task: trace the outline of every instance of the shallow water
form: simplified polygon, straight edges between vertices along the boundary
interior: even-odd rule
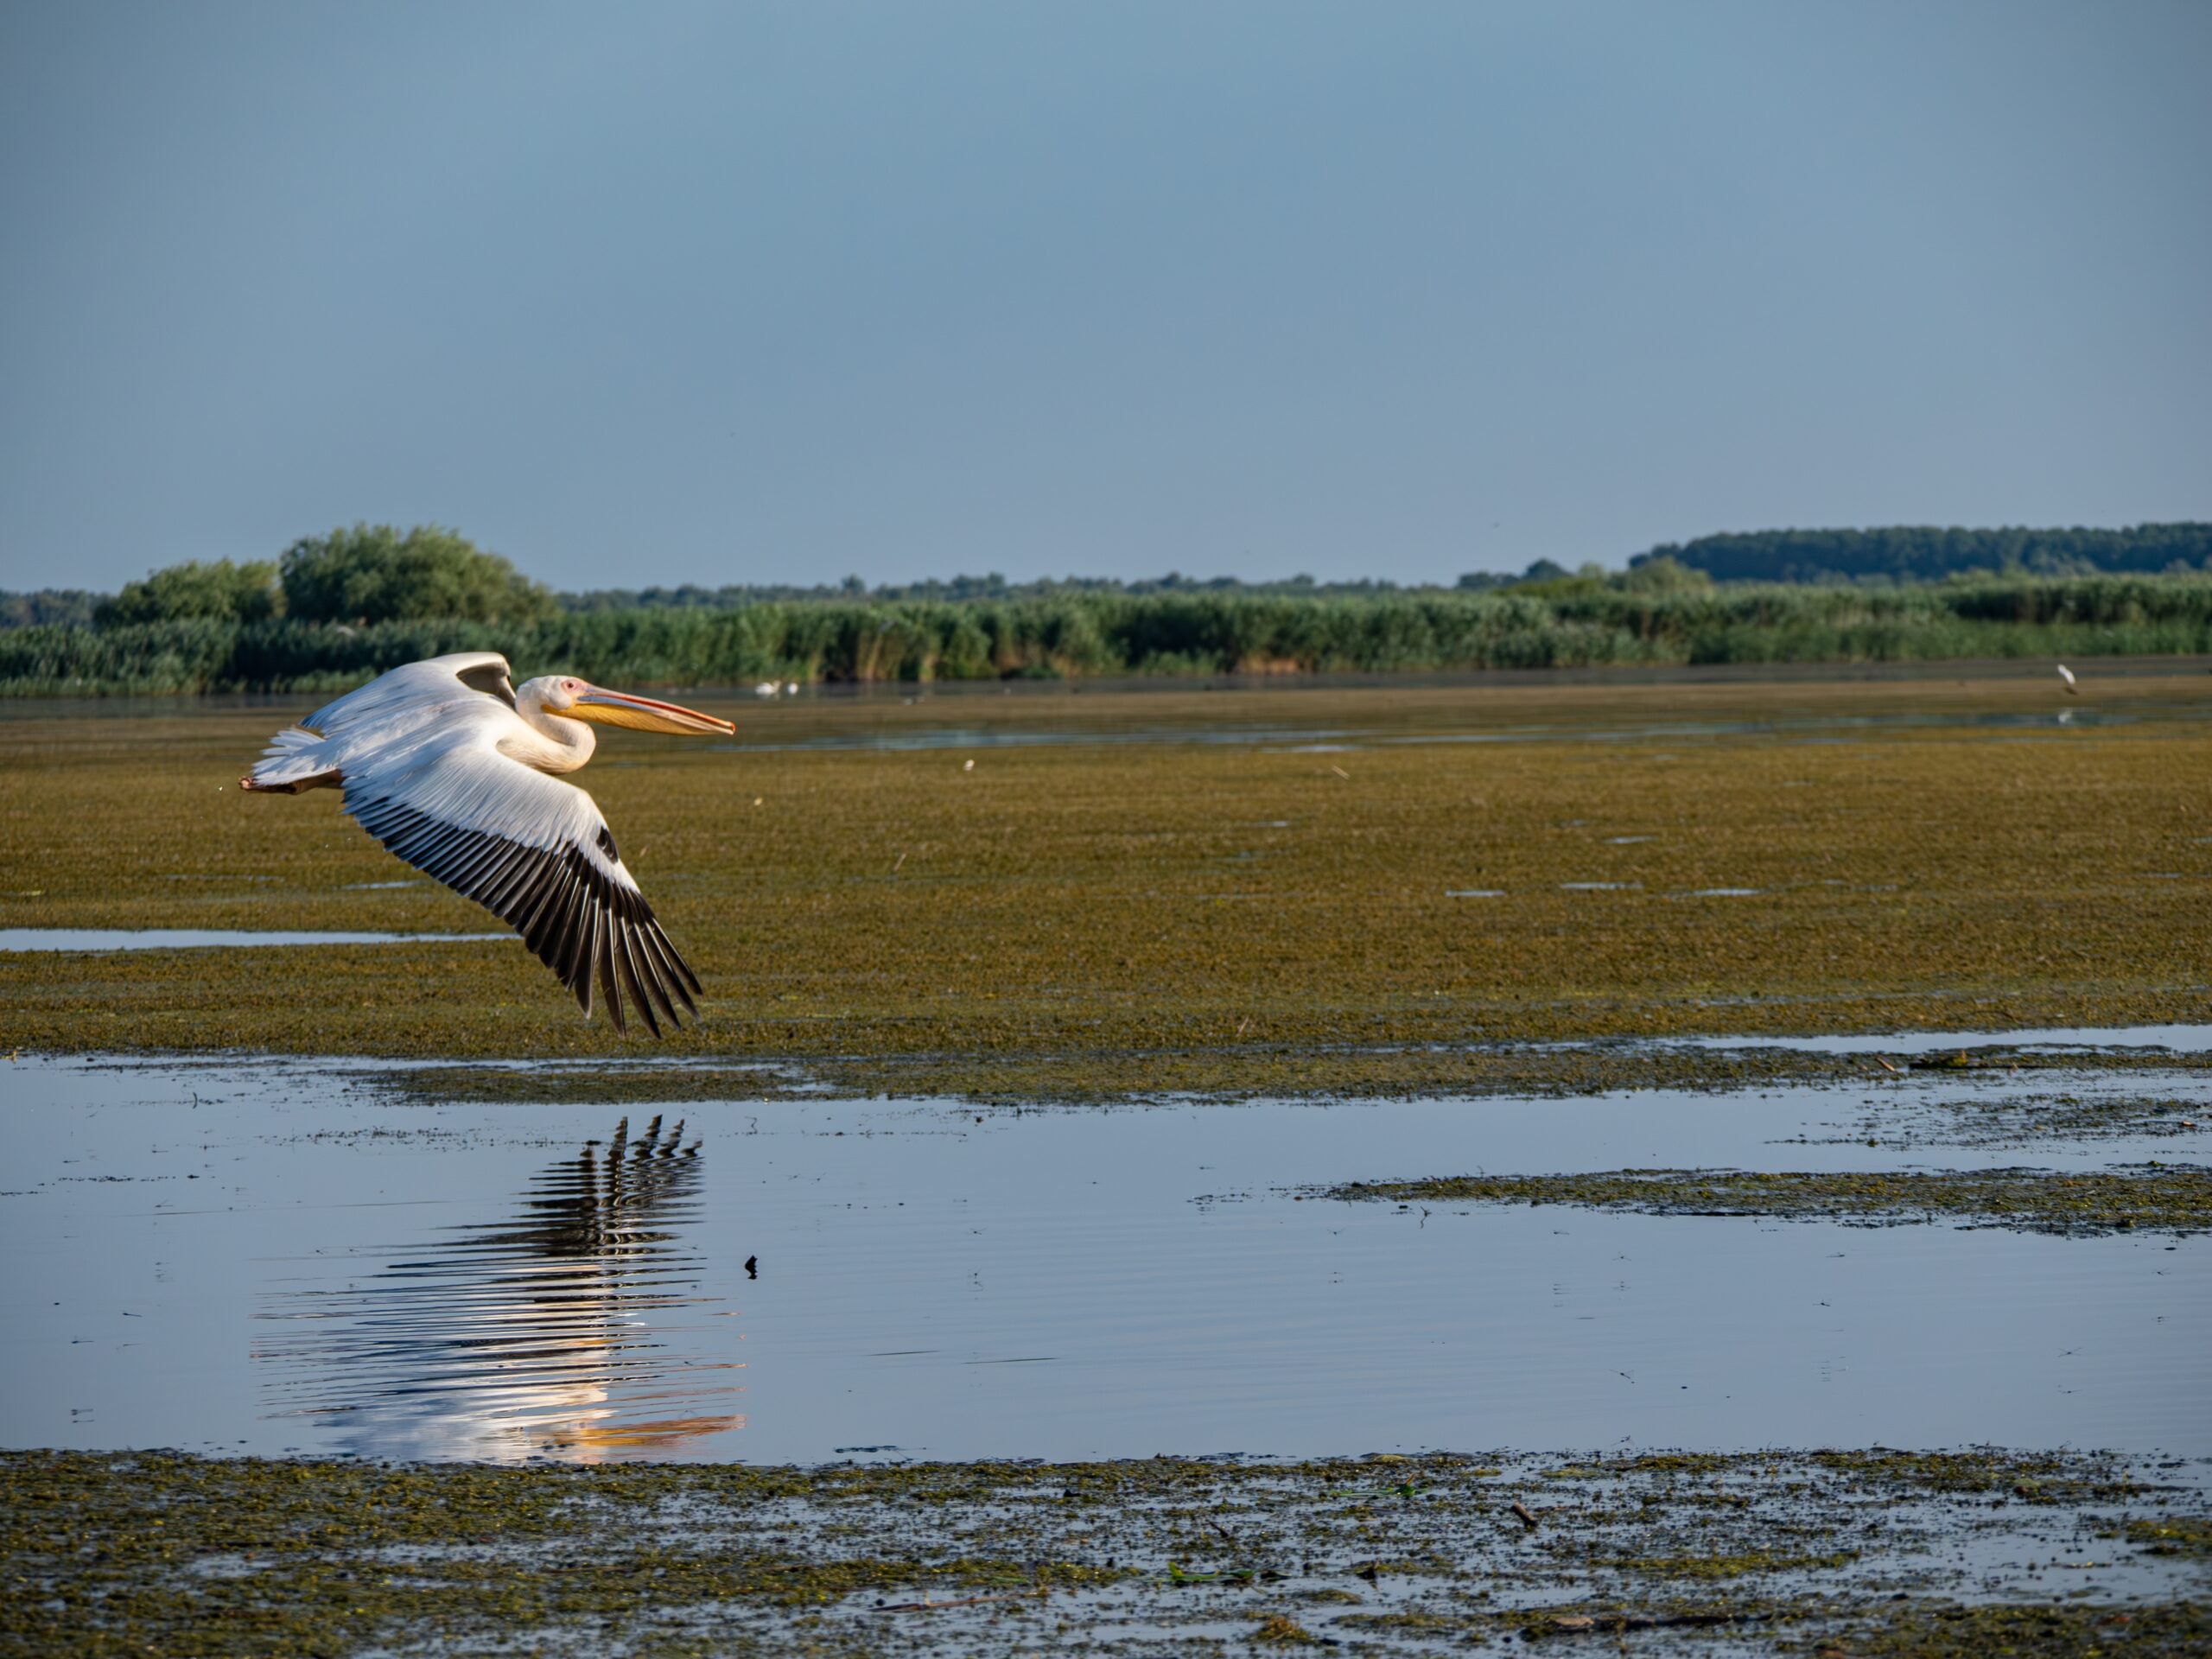
[[[0,1393],[0,1444],[330,1452],[407,1458],[667,1457],[811,1462],[842,1456],[1077,1458],[1226,1451],[1278,1455],[1465,1446],[2066,1445],[2212,1451],[2201,1379],[2212,1370],[2212,1239],[2053,1237],[1927,1225],[1884,1229],[1465,1206],[1418,1211],[1303,1198],[1300,1188],[1350,1178],[1697,1164],[1817,1169],[2033,1163],[2055,1167],[2212,1157],[2212,1133],[2020,1152],[1870,1147],[1822,1136],[1886,1100],[2023,1087],[2003,1077],[1713,1094],[1655,1091],[1583,1099],[982,1111],[954,1103],[792,1100],[692,1105],[679,1144],[613,1107],[404,1105],[351,1067],[23,1062],[0,1074],[14,1143],[0,1211],[10,1387]],[[2183,1072],[2130,1078],[2128,1089],[2206,1098],[2208,1080]]]
[[[461,934],[349,931],[264,931],[176,929],[118,930],[14,928],[0,930],[0,952],[52,951],[101,952],[119,950],[196,949],[219,947],[272,947],[430,942],[443,943],[505,940],[514,937],[507,933]],[[399,887],[406,883],[376,884]]]
[[[916,752],[1119,745],[1185,744],[1262,747],[1282,753],[1337,754],[1370,747],[1549,742],[1609,743],[1750,737],[1809,742],[1835,741],[1866,734],[1952,727],[2056,735],[2063,728],[2112,728],[2136,723],[2135,714],[2078,709],[2046,711],[1891,711],[1849,715],[1778,715],[1767,720],[1670,718],[1605,724],[1520,724],[1484,729],[1415,731],[1362,727],[1306,728],[1260,723],[1073,723],[1042,729],[968,724],[902,725],[870,731],[801,732],[783,739],[757,734],[766,728],[748,724],[747,737],[708,747],[731,753],[849,751]],[[2212,714],[2212,705],[2160,706],[2160,718],[2200,719]]]

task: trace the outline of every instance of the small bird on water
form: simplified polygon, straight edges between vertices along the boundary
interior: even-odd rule
[[[513,688],[506,659],[494,652],[460,652],[396,668],[278,734],[239,788],[260,794],[340,787],[346,813],[395,855],[505,920],[573,993],[588,1019],[597,991],[616,1029],[624,1030],[626,998],[655,1036],[661,1031],[655,1010],[679,1027],[677,1003],[696,1016],[699,980],[671,943],[620,858],[607,823],[588,794],[556,776],[582,768],[596,748],[592,723],[666,733],[730,735],[733,722],[658,700],[605,690],[571,676],[543,676]]]

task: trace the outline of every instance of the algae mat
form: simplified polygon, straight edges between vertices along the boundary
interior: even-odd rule
[[[2187,1235],[2212,1230],[2212,1172],[2197,1166],[2156,1164],[2100,1171],[2007,1168],[1935,1173],[1850,1172],[1755,1173],[1738,1171],[1650,1169],[1542,1176],[1470,1176],[1338,1185],[1324,1195],[1344,1200],[1385,1200],[1405,1205],[1433,1204],[1566,1205],[1663,1215],[1755,1216],[1834,1221],[1862,1225],[1901,1225],[1942,1219],[1964,1226],[1998,1226],[2080,1236],[2135,1230]]]
[[[2040,666],[2017,677],[1258,690],[734,704],[737,740],[720,747],[616,733],[584,775],[664,918],[706,980],[705,1020],[665,1052],[904,1065],[899,1086],[1065,1092],[1135,1088],[1433,1089],[1455,1085],[1454,1044],[1593,1035],[2112,1025],[2204,1019],[2212,985],[2212,779],[2202,674],[2114,677],[2066,700]],[[242,799],[234,779],[298,702],[137,711],[15,708],[0,715],[0,926],[480,931],[482,912],[400,868],[340,817],[334,796]],[[454,1057],[641,1052],[649,1043],[587,1023],[518,944],[416,943],[313,949],[0,957],[7,1043],[58,1051],[228,1048]]]
[[[1378,1654],[1496,1647],[1643,1652],[1686,1635],[1699,1653],[2185,1654],[2212,1640],[2202,1467],[2057,1454],[1912,1455],[1875,1452],[1580,1458],[1365,1458],[1276,1465],[1158,1459],[1137,1463],[508,1471],[34,1452],[0,1455],[0,1651],[39,1655],[617,1652],[652,1655],[1249,1651],[1325,1644]]]

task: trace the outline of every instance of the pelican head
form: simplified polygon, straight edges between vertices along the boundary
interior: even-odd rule
[[[685,734],[732,734],[735,728],[733,722],[663,701],[606,689],[570,676],[547,676],[531,680],[515,691],[518,709],[535,708],[570,719],[652,732]]]

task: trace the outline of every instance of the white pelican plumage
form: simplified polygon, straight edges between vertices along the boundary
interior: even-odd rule
[[[696,976],[675,950],[620,858],[605,819],[586,791],[556,779],[587,764],[596,746],[589,721],[657,732],[731,734],[733,723],[658,700],[604,690],[570,676],[544,676],[513,689],[506,660],[496,652],[461,652],[395,668],[279,734],[241,786],[245,791],[295,793],[318,787],[341,787],[345,810],[393,855],[507,921],[570,990],[589,1018],[596,988],[617,1030],[623,1030],[626,997],[657,1036],[661,1029],[653,1005],[675,1025],[677,1001],[696,1015]]]

